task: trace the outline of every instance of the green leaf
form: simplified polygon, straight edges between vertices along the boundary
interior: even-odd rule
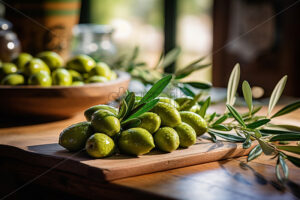
[[[255,146],[250,152],[247,158],[247,162],[249,162],[260,156],[262,153],[263,152],[261,147],[259,144]]]
[[[270,123],[270,119],[263,119],[259,120],[249,124],[247,124],[247,128],[252,129],[254,129],[264,125],[268,123],[269,121]]]
[[[141,120],[137,118],[134,118],[125,122],[121,122],[121,125],[123,129],[127,129],[131,128],[136,127],[141,123]]]
[[[276,134],[274,135],[283,134],[300,134],[300,132],[288,131],[282,130],[268,129],[261,129],[260,132],[266,134]]]
[[[159,101],[159,99],[153,99],[138,110],[127,118],[124,122],[126,122],[130,120],[131,119],[136,118],[142,114],[152,109]]]
[[[282,135],[277,135],[272,137],[270,140],[271,141],[299,141],[300,139],[300,134],[280,134]]]
[[[226,104],[230,104],[228,105],[233,106],[235,102],[235,97],[239,82],[240,76],[240,65],[237,63],[234,68],[232,72],[231,73],[228,84],[227,89],[227,99]]]
[[[265,155],[272,155],[275,151],[275,149],[265,142],[260,139],[257,139],[261,147],[263,152],[264,152]]]
[[[215,119],[216,113],[215,111],[214,113],[209,116],[208,122],[209,122],[213,121],[214,117]]]
[[[241,116],[235,109],[235,108],[228,104],[226,104],[226,105],[228,109],[232,115],[236,120],[238,123],[244,127],[246,127],[246,126]]]
[[[146,103],[154,99],[158,96],[160,95],[160,94],[166,87],[170,82],[172,78],[172,75],[168,75],[166,76],[155,83],[151,88],[140,101],[138,104],[139,105],[143,103]]]
[[[126,119],[126,118],[131,112],[134,106],[135,102],[135,93],[133,92],[129,92],[125,98],[126,103],[127,105],[127,109],[128,107],[126,114],[124,115],[124,119]]]
[[[202,95],[202,92],[199,93],[193,97],[193,99],[189,101],[190,100],[186,101],[181,105],[180,110],[188,110],[193,107],[193,106],[197,104],[197,103],[200,99]]]
[[[271,117],[272,118],[278,117],[289,113],[300,108],[300,100],[298,101],[297,101],[286,106],[280,110]]]
[[[199,113],[198,113],[201,117],[205,117],[206,113],[207,110],[210,105],[211,101],[211,97],[209,96],[205,101],[201,107]]]
[[[269,124],[269,126],[273,127],[277,127],[286,129],[290,131],[300,132],[300,127],[299,126],[284,124],[279,124],[273,125],[275,124]]]
[[[252,93],[251,88],[248,82],[246,81],[244,81],[242,85],[242,89],[244,97],[245,100],[249,110],[249,113],[251,113],[253,108],[252,101]]]
[[[127,104],[125,100],[126,99],[123,99],[120,105],[119,112],[117,116],[118,119],[122,120],[124,116],[125,116],[128,109]]]
[[[227,140],[229,141],[238,142],[244,142],[245,140],[245,138],[238,136],[233,135],[231,134],[227,134],[220,132],[219,132],[209,129],[208,132],[209,133],[217,136]]]
[[[283,150],[294,153],[299,154],[300,154],[300,146],[276,146],[277,148]]]
[[[268,116],[270,115],[273,109],[277,103],[283,91],[287,80],[287,76],[285,75],[277,84],[272,92],[269,103],[268,110]]]
[[[251,135],[248,133],[246,133],[247,135],[246,139],[243,143],[243,149],[247,149],[251,147],[252,142],[250,138]]]
[[[293,163],[295,166],[300,167],[300,159],[296,157],[288,155],[285,155],[289,161]]]
[[[229,131],[233,129],[231,128],[230,128],[224,125],[220,124],[217,124],[213,126],[210,128],[223,131]]]
[[[285,161],[282,155],[279,154],[276,166],[275,168],[276,172],[277,179],[281,182],[285,182],[288,178],[289,171]],[[284,177],[281,176],[280,167],[283,173]]]
[[[184,94],[188,96],[193,97],[195,96],[195,93],[185,86],[181,87],[178,88],[184,93]]]
[[[212,125],[213,126],[223,123],[228,117],[228,116],[229,115],[225,114],[223,115],[216,120]]]
[[[182,69],[175,72],[175,79],[181,79],[188,76],[195,71],[197,71],[201,69],[205,68],[209,66],[211,66],[211,64],[206,64],[200,65],[194,64],[196,65],[192,65]]]
[[[187,84],[195,88],[202,89],[208,89],[212,87],[212,84],[211,83],[197,82],[185,82],[185,84]]]
[[[211,139],[215,144],[217,141],[217,139],[215,135],[208,132],[208,133],[211,137]]]
[[[181,48],[179,47],[177,47],[171,50],[162,58],[162,63],[161,61],[157,68],[164,68],[168,66],[176,61],[181,51]]]
[[[262,107],[263,106],[259,106],[255,107],[252,109],[251,116],[252,116],[258,112]],[[250,112],[247,112],[240,115],[244,118],[249,116]]]

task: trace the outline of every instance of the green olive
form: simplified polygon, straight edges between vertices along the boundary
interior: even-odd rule
[[[146,129],[148,131],[152,134],[158,130],[161,124],[161,120],[159,116],[157,114],[150,112],[146,112],[144,113],[138,117],[141,121],[141,122],[138,126],[138,127]]]
[[[77,55],[67,62],[66,67],[67,65],[67,69],[71,69],[77,71],[81,73],[86,73],[90,71],[91,71],[91,69],[95,67],[96,64],[94,60],[90,57],[86,55]]]
[[[83,86],[84,84],[84,82],[80,81],[74,81],[73,83],[72,81],[72,86]]]
[[[68,70],[68,71],[72,77],[72,80],[73,82],[78,81],[83,81],[83,79],[82,75],[78,72],[74,70]]]
[[[81,123],[74,124],[68,127],[61,132],[59,138],[59,144],[63,147],[70,151],[78,151],[84,148],[87,140],[93,133],[93,130],[90,123],[88,122],[79,122]]]
[[[177,109],[179,108],[179,107],[178,103],[174,100],[170,98],[164,97],[159,97],[158,100],[159,98],[159,102],[167,103],[173,106]]]
[[[112,75],[111,71],[109,67],[106,63],[102,62],[98,62],[100,63],[97,63],[95,67],[89,72],[89,76],[91,76],[89,77],[97,75],[98,76],[102,76],[108,79],[109,80],[110,80]]]
[[[164,127],[162,128],[161,128],[155,133],[154,138],[155,143],[160,150],[163,151],[167,152],[171,152],[175,150],[179,147],[179,143],[180,143],[178,134],[177,133],[173,128],[168,127]]]
[[[91,77],[87,79],[87,83],[103,83],[108,81],[109,80],[105,77],[101,76],[94,75],[96,76],[91,76]]]
[[[32,59],[25,64],[24,69],[24,73],[28,76],[32,75],[38,72],[43,71],[48,72],[46,73],[50,74],[50,70],[49,68],[41,59],[37,58],[34,58]]]
[[[26,53],[20,53],[17,58],[16,58],[12,61],[17,65],[18,69],[22,72],[24,71],[24,67],[26,63],[32,59],[32,56],[30,54]]]
[[[68,86],[70,86],[72,83],[72,77],[70,73],[69,74],[68,70],[61,68],[54,70],[52,74],[53,85]]]
[[[89,137],[86,143],[85,149],[90,156],[96,158],[101,158],[109,156],[113,154],[115,149],[115,144],[113,140],[108,136],[102,133],[95,133],[95,134]]]
[[[176,98],[175,101],[180,105],[178,106],[182,106],[185,102],[190,101],[194,100],[193,99],[192,97],[178,97],[180,98]]]
[[[151,134],[146,130],[142,128],[131,128],[121,133],[118,142],[118,146],[121,152],[124,153],[133,155],[137,155],[137,156],[145,154],[149,152],[155,147],[153,138]]]
[[[110,80],[114,80],[117,79],[117,73],[113,71],[111,71],[111,76]]]
[[[86,111],[85,109],[84,115],[87,120],[87,121],[91,121],[92,116],[96,111],[101,110],[107,110],[111,112],[115,115],[119,114],[118,113],[118,109],[117,109],[114,107],[107,105],[96,105],[94,106],[93,106],[89,108]]]
[[[176,108],[169,104],[161,102],[158,102],[155,107],[150,111],[153,112],[159,115],[161,119],[161,124],[164,126],[174,127],[180,124],[181,122],[181,118],[179,113]]]
[[[36,73],[30,76],[28,80],[28,84],[31,85],[36,85],[46,87],[51,86],[52,82],[51,76],[46,72],[45,71],[41,71],[41,72]]]
[[[180,114],[182,121],[190,125],[195,131],[198,137],[199,136],[203,134],[207,131],[207,124],[205,120],[199,115],[193,112],[187,111],[181,111]]]
[[[45,62],[52,71],[58,68],[63,66],[63,61],[62,57],[55,52],[49,51],[45,51],[40,53],[36,56]]]
[[[1,82],[2,85],[13,85],[11,86],[19,85],[23,85],[25,81],[24,82],[24,78],[23,75],[19,74],[10,74],[6,76],[5,76]]]
[[[95,112],[94,112],[91,119],[91,123],[95,131],[102,133],[104,133],[111,137],[117,134],[120,130],[120,122],[118,118],[111,112],[107,110],[99,110]]]
[[[177,133],[179,137],[180,142],[180,146],[186,148],[196,143],[196,138],[197,136],[195,131],[191,126],[186,123],[182,122],[182,123],[174,128]]]
[[[0,79],[1,79],[7,75],[9,74],[13,74],[17,72],[18,70],[17,66],[15,64],[11,63],[3,63],[0,68]]]

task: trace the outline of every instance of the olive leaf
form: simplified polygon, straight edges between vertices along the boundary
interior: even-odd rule
[[[252,116],[258,112],[260,109],[261,111],[262,106],[256,106],[258,107],[254,107],[252,110],[252,112],[247,112],[240,115],[244,118],[250,116],[248,115]]]
[[[198,113],[201,117],[205,117],[206,113],[207,110],[210,105],[211,101],[211,97],[209,96],[204,102],[200,109],[199,113]]]
[[[245,140],[245,138],[238,136],[233,135],[231,134],[227,134],[220,132],[219,132],[209,129],[208,132],[209,133],[214,135],[220,137],[229,141],[238,142],[244,142]]]
[[[261,129],[260,132],[266,134],[272,134],[276,135],[281,134],[299,134],[300,136],[300,132],[290,131],[281,130],[269,129]]]
[[[216,112],[215,112],[209,116],[208,122],[209,122],[213,121],[216,115]]]
[[[288,155],[285,155],[289,161],[293,163],[295,166],[300,167],[300,159],[296,157]]]
[[[294,153],[299,154],[300,154],[300,146],[276,146],[278,149]]]
[[[228,104],[226,104],[227,108],[235,119],[236,119],[237,122],[244,127],[246,127],[245,123],[242,118],[240,114],[235,110],[235,108]]]
[[[215,144],[217,141],[217,139],[215,135],[208,132],[208,133],[211,137],[211,139]]]
[[[252,142],[250,138],[251,135],[248,133],[246,133],[246,139],[243,143],[243,149],[247,149],[251,147]]]
[[[199,65],[201,64],[197,65],[198,64],[188,66],[182,69],[175,72],[175,79],[181,79],[188,76],[189,75],[195,71],[205,68],[209,66],[211,66],[210,62],[209,64],[205,64]]]
[[[249,113],[252,113],[253,106],[252,103],[252,95],[251,88],[248,82],[246,81],[244,81],[242,85],[242,89],[244,97],[245,100],[249,110]]]
[[[284,89],[287,79],[287,75],[285,75],[277,84],[272,92],[269,102],[268,111],[268,116],[270,115],[273,109],[277,103]]]
[[[224,125],[220,124],[217,124],[210,127],[213,129],[224,131],[229,131],[233,129],[231,128],[230,128]]]
[[[249,162],[260,156],[262,153],[263,152],[261,147],[259,144],[255,146],[250,152],[247,158],[247,162]]]
[[[126,118],[131,112],[134,106],[135,102],[135,93],[133,92],[129,92],[125,98],[125,99],[127,106],[127,111],[124,116],[123,119],[127,119]]]
[[[276,175],[277,179],[281,182],[285,182],[288,178],[288,176],[289,172],[288,167],[282,155],[280,154],[279,154],[277,162],[275,169],[276,171]],[[282,177],[280,170],[280,169],[282,170],[284,177]]]
[[[184,94],[188,96],[193,97],[195,96],[195,93],[185,86],[181,87],[180,85],[179,88]]]
[[[295,102],[294,102],[284,107],[274,114],[271,118],[273,118],[281,116],[289,113],[299,108],[300,108],[300,100]]]
[[[123,118],[126,114],[128,109],[127,104],[125,100],[126,99],[123,99],[120,105],[119,110],[117,117],[118,119],[122,120]]]
[[[202,95],[202,92],[198,93],[197,96],[196,94],[192,100],[184,102],[184,103],[180,108],[180,110],[188,110],[193,107],[193,106],[197,104],[197,103],[200,99]]]
[[[169,51],[166,55],[162,57],[161,62],[157,65],[156,69],[160,68],[164,68],[168,66],[176,61],[178,57],[181,52],[181,48],[180,47],[176,47]]]
[[[229,115],[225,114],[221,116],[211,125],[214,126],[220,124],[225,121],[228,117],[228,116]]]
[[[300,134],[289,133],[287,134],[282,134],[274,136],[269,140],[271,141],[299,141],[300,139]]]
[[[212,87],[212,84],[211,83],[197,82],[186,82],[184,83],[198,89],[208,89]]]
[[[265,155],[272,155],[275,151],[275,149],[271,146],[267,144],[267,143],[262,140],[258,138],[257,139],[259,143],[261,148]]]
[[[138,104],[139,105],[143,103],[146,103],[154,99],[161,94],[161,93],[166,87],[170,82],[172,78],[172,75],[168,75],[166,76],[155,83],[150,89],[144,96],[140,101]]]
[[[226,104],[233,106],[235,102],[235,97],[239,82],[240,76],[240,65],[237,63],[234,68],[232,72],[231,73],[228,84],[227,89],[227,99]]]
[[[133,118],[133,119],[123,122],[121,122],[121,125],[123,129],[127,129],[131,128],[136,127],[141,123],[141,120],[137,118]]]
[[[286,124],[275,124],[277,125],[273,124],[268,124],[268,126],[273,127],[277,127],[289,130],[290,131],[300,132],[300,127],[298,126]]]
[[[270,123],[270,119],[263,119],[259,120],[249,124],[247,124],[247,128],[252,129],[254,129],[264,125],[268,123],[269,121]]]
[[[143,106],[134,113],[127,118],[124,122],[126,122],[134,118],[136,118],[142,114],[152,109],[159,101],[159,99],[154,99],[152,100]]]

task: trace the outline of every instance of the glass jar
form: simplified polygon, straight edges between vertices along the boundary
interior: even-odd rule
[[[72,47],[73,45],[72,52],[73,55],[81,54],[85,54],[90,56],[97,61],[102,61],[112,65],[116,56],[117,50],[115,45],[112,40],[113,28],[108,25],[86,24],[79,24],[74,27],[73,32],[74,37]]]
[[[8,21],[2,18],[0,18],[0,60],[3,62],[8,62],[17,57],[21,50],[21,47],[20,42],[16,34],[12,30],[12,24]]]

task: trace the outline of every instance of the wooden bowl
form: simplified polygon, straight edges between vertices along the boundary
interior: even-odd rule
[[[0,86],[0,113],[1,117],[6,116],[23,117],[31,116],[29,117],[36,116],[45,119],[62,119],[71,117],[93,105],[100,104],[105,104],[116,99],[126,91],[128,87],[130,79],[129,73],[117,71],[118,79],[104,83],[94,83],[81,86],[53,86],[49,87],[31,86]]]

